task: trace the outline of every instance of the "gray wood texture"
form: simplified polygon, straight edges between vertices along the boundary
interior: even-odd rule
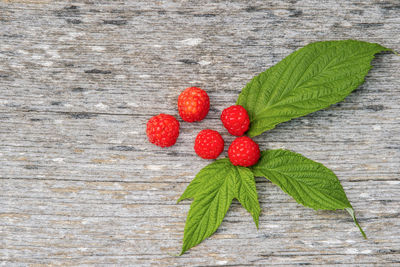
[[[225,152],[232,139],[219,121],[220,111],[235,102],[242,87],[255,75],[276,63],[295,50],[313,41],[344,39],[356,39],[375,42],[400,51],[400,2],[396,0],[322,1],[316,0],[294,1],[151,1],[143,0],[121,1],[96,1],[2,0],[0,8],[0,266],[73,266],[77,265],[116,266],[297,265],[400,266],[400,57],[393,54],[378,54],[364,84],[343,102],[301,118],[285,123],[255,138],[262,149],[283,148],[298,152],[331,168],[338,176],[369,238],[365,241],[345,211],[315,211],[302,207],[265,179],[256,178],[262,210],[259,231],[255,227],[249,214],[235,201],[216,234],[180,257],[174,256],[180,249],[186,215],[191,201],[175,202],[198,171],[210,162],[198,158],[193,151],[193,139],[202,128],[211,128],[221,132],[226,142]],[[162,113],[178,116],[176,104],[179,93],[188,86],[199,86],[207,91],[211,100],[211,109],[206,119],[199,123],[181,123],[181,133],[175,146],[163,149],[148,143],[144,126],[151,116]]]

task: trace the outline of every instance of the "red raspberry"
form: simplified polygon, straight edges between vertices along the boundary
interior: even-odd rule
[[[231,162],[234,166],[240,165],[238,166],[248,167],[253,165],[257,163],[260,157],[260,150],[258,144],[256,143],[250,138],[246,136],[242,136],[244,137],[239,137],[234,140],[230,146],[228,150],[228,155]]]
[[[180,94],[178,98],[178,110],[180,115],[183,120],[187,122],[191,122],[200,121],[205,118],[208,113],[210,104],[208,95],[205,91],[199,88],[195,87],[189,87]]]
[[[174,145],[179,135],[179,127],[180,125],[178,120],[174,117],[170,115],[166,114],[160,114],[153,117],[147,122],[147,127],[146,131],[149,141],[154,144],[161,147],[168,147]]]
[[[195,140],[195,142],[194,149],[197,155],[204,159],[216,159],[224,149],[224,141],[220,134],[216,131],[208,129],[207,129],[200,131]]]
[[[223,110],[223,111],[220,118],[224,126],[228,131],[231,134],[237,136],[242,136],[249,128],[250,121],[249,118],[247,111],[242,106],[238,105],[233,105]]]

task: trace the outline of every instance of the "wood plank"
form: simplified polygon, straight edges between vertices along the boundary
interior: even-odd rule
[[[216,234],[180,257],[174,256],[180,249],[186,215],[191,201],[175,202],[193,177],[208,161],[198,159],[193,150],[193,140],[200,129],[211,128],[221,132],[226,142],[225,153],[232,139],[219,121],[220,112],[235,101],[240,90],[253,76],[271,66],[295,50],[313,41],[347,39],[374,41],[400,52],[400,7],[397,1],[326,1],[322,4],[315,0],[293,1],[240,1],[232,2],[204,1],[75,1],[20,0],[0,1],[0,263],[5,266],[73,266],[77,265],[150,266],[204,266],[221,265],[250,266],[311,264],[315,265],[400,266],[400,196],[400,125],[400,56],[386,53],[377,56],[364,84],[341,103],[283,124],[255,138],[262,149],[284,148],[298,152],[331,168],[338,176],[369,238],[364,241],[346,212],[314,211],[301,206],[263,178],[256,179],[262,211],[258,230],[245,210],[235,201]],[[175,146],[163,150],[149,143],[145,135],[145,124],[150,117],[159,113],[177,115],[176,102],[179,93],[188,86],[199,86],[207,91],[211,100],[211,109],[206,119],[199,123],[181,123],[181,133]]]

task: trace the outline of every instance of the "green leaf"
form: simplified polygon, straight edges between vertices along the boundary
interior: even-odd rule
[[[327,210],[346,209],[352,216],[356,224],[359,228],[364,237],[366,237],[358,223],[354,214],[354,211],[336,175],[330,170],[321,164],[313,161],[301,155],[291,151],[278,149],[278,150],[261,151],[261,157],[258,163],[251,168],[255,175],[265,177],[273,183],[277,185],[285,192],[294,198],[298,203],[316,210]]]
[[[238,166],[234,166],[237,171],[236,178],[235,197],[242,205],[252,216],[257,228],[259,227],[259,215],[261,210],[259,204],[254,175],[250,169],[243,167]]]
[[[372,67],[370,64],[375,54],[384,51],[393,51],[378,44],[352,40],[330,41],[312,43],[294,52],[277,64],[252,79],[245,87],[240,94],[237,103],[242,106],[248,111],[251,123],[250,128],[247,134],[252,137],[274,128],[278,124],[319,110],[341,101],[349,94],[364,82],[364,78]]]
[[[247,168],[232,165],[228,159],[220,159],[208,165],[200,171],[186,189],[178,201],[189,198],[193,198],[194,200],[190,208],[186,221],[181,255],[189,249],[195,246],[211,235],[217,230],[229,208],[233,199],[237,198],[242,205],[251,213],[258,228],[258,218],[260,213],[260,209],[258,199],[253,173]]]

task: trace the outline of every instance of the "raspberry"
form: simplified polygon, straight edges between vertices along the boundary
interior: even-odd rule
[[[223,110],[223,111],[220,118],[224,126],[228,131],[231,134],[237,136],[242,136],[249,128],[250,120],[247,112],[242,106],[238,105],[233,105]]]
[[[216,131],[208,129],[207,129],[200,131],[195,140],[194,149],[197,155],[204,159],[215,159],[220,155],[224,148],[224,141],[220,134]]]
[[[242,136],[244,137],[239,137],[234,140],[230,146],[228,150],[228,156],[232,164],[236,166],[239,165],[239,166],[248,167],[256,164],[260,157],[260,150],[258,144],[253,141],[252,139],[246,136]]]
[[[208,95],[205,91],[199,88],[195,87],[189,87],[180,94],[178,98],[178,110],[180,115],[183,120],[187,122],[191,122],[200,121],[205,118],[208,113],[210,104]]]
[[[147,127],[146,131],[149,141],[154,144],[161,147],[168,147],[174,145],[179,135],[179,127],[180,125],[178,120],[174,117],[170,115],[166,114],[160,114],[153,117],[147,122]]]

